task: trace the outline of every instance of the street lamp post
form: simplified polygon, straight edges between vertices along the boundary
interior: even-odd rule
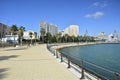
[[[2,23],[0,24],[2,24],[1,29],[1,43],[2,47],[4,47],[3,44],[3,39],[4,31],[4,27]]]

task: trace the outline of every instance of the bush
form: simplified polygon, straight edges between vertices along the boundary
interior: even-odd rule
[[[0,43],[0,47],[9,47],[13,46],[13,44],[5,43]]]

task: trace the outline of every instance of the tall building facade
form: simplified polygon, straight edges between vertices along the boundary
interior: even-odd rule
[[[77,37],[79,34],[79,26],[77,25],[71,25],[65,29],[63,34],[65,35],[66,34],[70,35],[68,36],[73,36]]]
[[[56,35],[58,33],[58,29],[57,25],[51,24],[49,26],[49,30],[48,33],[49,31],[52,35]]]
[[[58,32],[58,26],[53,24],[50,24],[45,21],[41,21],[40,24],[40,30],[41,28],[45,29],[45,33],[49,32],[53,35],[56,35]]]
[[[6,25],[2,23],[0,23],[0,39],[5,37],[5,35],[9,35],[10,33],[10,28]]]
[[[71,36],[75,36],[76,38],[79,34],[79,26],[77,25],[70,25],[69,28],[69,35]]]

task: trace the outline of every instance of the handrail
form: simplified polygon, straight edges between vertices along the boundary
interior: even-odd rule
[[[58,58],[58,53],[59,53],[59,56],[63,60],[62,57],[65,57],[66,59],[68,59],[68,68],[70,68],[70,62],[72,62],[74,64],[78,65],[79,67],[83,69],[83,71],[85,70],[86,71],[89,72],[90,74],[96,75],[98,77],[105,80],[109,80],[109,78],[107,78],[105,75],[97,73],[94,71],[87,68],[86,66],[84,66],[84,64],[88,64],[94,67],[99,68],[100,70],[107,72],[107,73],[112,74],[112,76],[114,76],[114,78],[113,78],[114,80],[119,80],[120,79],[120,73],[110,70],[109,69],[102,67],[95,64],[94,63],[89,62],[78,57],[73,55],[72,57],[67,54],[65,54],[65,52],[56,52],[57,51],[51,48],[52,46],[55,46],[55,45],[47,45],[47,47],[49,49],[49,51],[51,51],[55,55],[56,54],[56,58]],[[74,60],[77,60],[79,63],[75,62]],[[112,80],[111,78],[110,80]],[[83,75],[84,76],[84,74]],[[56,45],[57,46],[57,45]],[[83,66],[82,66],[83,65]],[[82,67],[83,67],[83,68]]]
[[[102,67],[95,64],[82,59],[76,56],[72,55],[72,58],[77,58],[78,60],[82,60],[87,63],[94,66],[107,71],[111,73],[113,73],[115,72],[108,69]],[[63,54],[70,57],[69,55],[63,53],[66,53],[64,52],[60,52]]]

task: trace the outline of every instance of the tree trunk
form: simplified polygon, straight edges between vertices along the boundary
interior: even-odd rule
[[[13,35],[14,37],[14,48],[15,46],[15,35]]]
[[[36,44],[36,38],[35,40],[35,46]]]
[[[44,36],[42,36],[42,40],[44,44]]]
[[[31,39],[31,46],[32,44],[32,37]]]
[[[22,36],[20,39],[20,44],[22,47]]]

